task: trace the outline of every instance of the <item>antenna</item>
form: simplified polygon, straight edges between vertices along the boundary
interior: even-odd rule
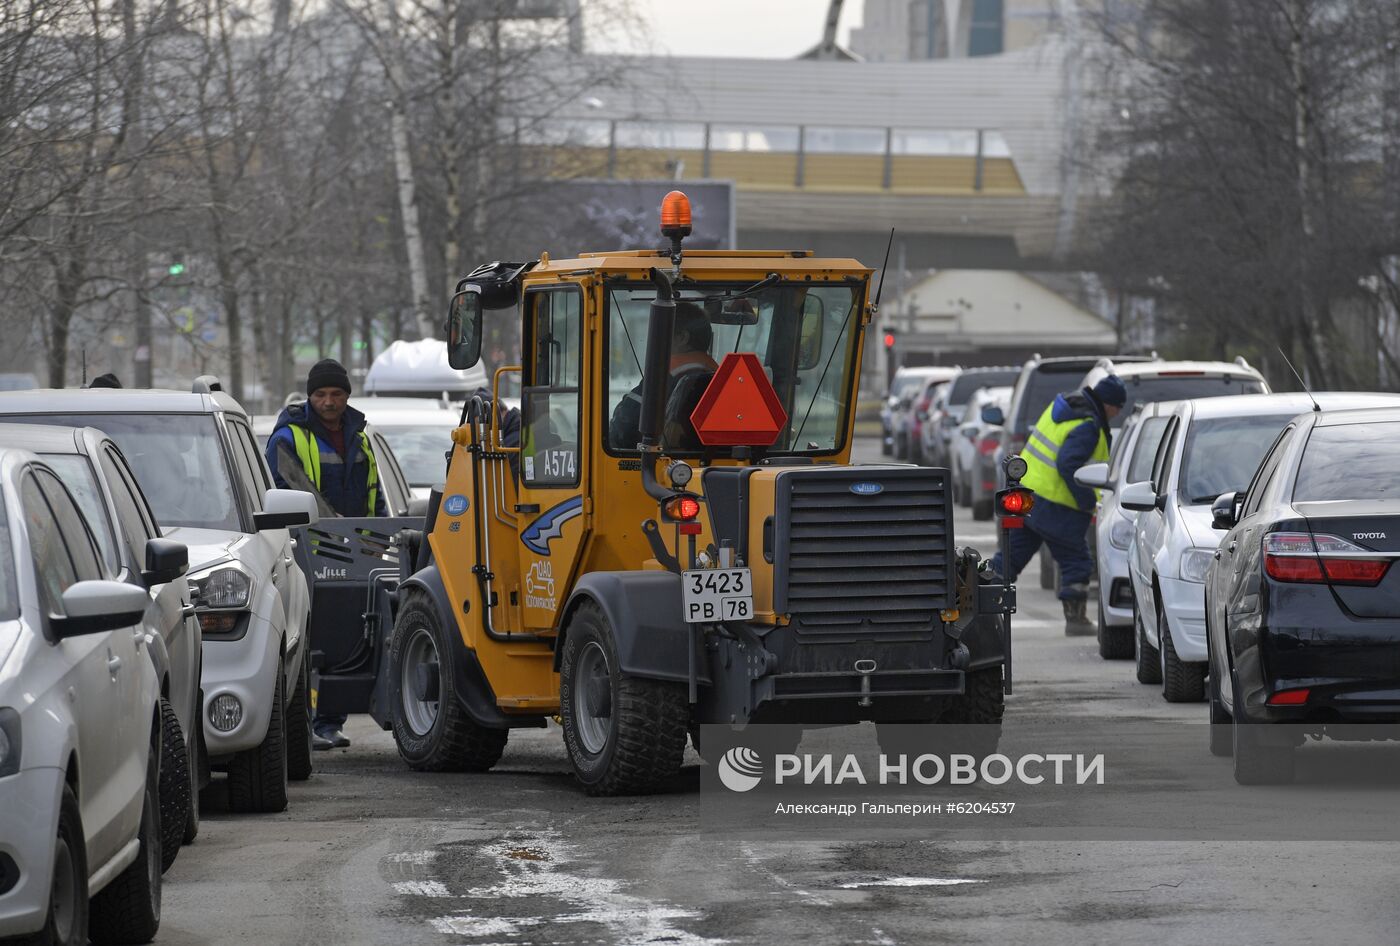
[[[881,273],[874,304],[875,310],[878,311],[889,260],[895,228],[892,227],[890,233],[884,258],[881,269]]]
[[[1281,347],[1276,346],[1279,353],[1312,402],[1314,412],[1321,413],[1322,409],[1316,400],[1306,382],[1299,373]]]

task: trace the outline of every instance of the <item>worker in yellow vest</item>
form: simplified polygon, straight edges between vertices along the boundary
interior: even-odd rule
[[[347,404],[352,389],[348,373],[338,361],[326,358],[312,367],[307,380],[308,401],[291,404],[282,411],[266,447],[266,458],[278,488],[312,489],[318,496],[318,505],[342,517],[385,516],[385,502],[379,488],[378,466],[365,426],[365,416]],[[313,724],[313,748],[320,750],[348,747],[350,742],[343,732],[346,716],[317,716]]]
[[[1091,634],[1097,629],[1087,616],[1087,599],[1093,564],[1086,538],[1098,497],[1093,489],[1076,483],[1074,473],[1085,464],[1108,461],[1111,438],[1109,421],[1119,413],[1126,401],[1126,387],[1116,375],[1108,374],[1092,388],[1057,396],[1043,413],[1029,435],[1022,455],[1028,469],[1020,484],[1034,492],[1037,498],[1023,528],[1008,530],[1006,546],[1009,562],[1004,565],[1000,551],[991,560],[990,571],[998,577],[1006,567],[1013,582],[1044,543],[1060,568],[1059,598],[1062,602],[1068,635]]]

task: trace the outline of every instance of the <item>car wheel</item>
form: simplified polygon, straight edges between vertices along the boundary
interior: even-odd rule
[[[1136,678],[1139,683],[1151,685],[1161,683],[1160,659],[1156,648],[1147,641],[1144,627],[1139,610],[1134,606],[1134,635],[1135,648],[1134,653]]]
[[[139,841],[137,859],[91,900],[88,933],[90,939],[94,944],[147,943],[153,940],[159,928],[161,908],[161,817],[158,779],[159,758],[153,749],[150,754],[138,837]]]
[[[167,871],[174,862],[182,845],[191,802],[191,782],[188,750],[175,710],[166,698],[161,698],[162,738],[159,771],[159,792],[161,835],[161,872]]]
[[[202,716],[200,710],[202,702],[202,692],[196,700],[193,729],[195,738],[191,742],[187,740],[190,780],[190,803],[187,809],[181,840],[182,844],[191,844],[198,836],[200,825],[200,792],[201,782],[205,780],[205,772],[207,761],[203,738]]]
[[[974,500],[971,506],[972,510],[972,518],[976,521],[988,521],[992,519],[994,511],[993,506],[993,499],[989,498]]]
[[[1290,745],[1268,745],[1262,737],[1267,724],[1249,723],[1236,718],[1231,726],[1235,781],[1239,784],[1250,785],[1287,784],[1293,782],[1295,771],[1295,748]]]
[[[1101,658],[1105,660],[1121,660],[1132,659],[1134,655],[1133,628],[1111,626],[1107,624],[1101,596],[1097,598],[1098,606],[1097,638]]]
[[[680,770],[689,722],[685,685],[622,675],[611,627],[602,611],[592,602],[584,602],[573,615],[563,647],[560,677],[560,704],[565,743],[575,774],[590,795],[642,794],[657,791]]]
[[[303,655],[301,670],[298,675],[296,689],[287,710],[287,730],[288,778],[292,781],[305,781],[311,778],[313,769],[312,726],[313,722],[310,689],[310,671],[308,655]]]
[[[1221,696],[1217,669],[1212,665],[1209,676],[1209,750],[1215,757],[1230,757],[1233,751],[1233,732],[1231,714],[1225,709]]]
[[[949,697],[938,720],[939,727],[954,727],[939,734],[938,751],[945,753],[970,754],[981,758],[997,751],[1001,733],[1004,710],[1003,667],[997,666],[966,672],[964,694],[960,697]]]
[[[268,727],[264,740],[257,746],[234,755],[228,765],[228,793],[230,810],[237,812],[275,813],[285,810],[288,800],[287,792],[288,774],[287,762],[284,667],[280,659],[277,665]]]
[[[396,619],[390,651],[390,695],[393,733],[400,756],[411,768],[422,771],[459,772],[485,772],[500,760],[508,741],[509,730],[481,726],[468,715],[456,688],[452,644],[444,633],[442,621],[431,599],[425,593],[409,591]]]
[[[88,876],[85,839],[78,802],[71,786],[65,785],[62,790],[55,844],[55,852],[46,923],[40,931],[17,941],[24,946],[83,946],[88,942],[89,900],[87,893]]]
[[[901,434],[896,433],[893,439],[893,454],[896,460],[901,461],[907,460],[907,442],[905,437]]]
[[[909,447],[909,461],[915,464],[923,465],[925,461],[925,453],[921,439],[916,438],[911,443]]]
[[[1205,699],[1206,663],[1181,661],[1175,649],[1169,625],[1159,603],[1157,607],[1157,623],[1160,646],[1161,674],[1164,698],[1169,702],[1199,702]]]

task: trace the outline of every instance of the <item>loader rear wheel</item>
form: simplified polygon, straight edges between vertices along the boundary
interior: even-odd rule
[[[390,652],[390,697],[393,710],[392,728],[399,754],[410,767],[422,771],[485,772],[498,762],[508,741],[509,730],[483,727],[468,715],[458,694],[452,662],[454,651],[435,607],[425,594],[409,591],[395,623]]]
[[[622,675],[613,632],[604,612],[591,602],[584,602],[572,616],[563,647],[560,678],[560,704],[566,748],[577,777],[590,795],[646,794],[656,791],[680,771],[690,718],[684,685]]]

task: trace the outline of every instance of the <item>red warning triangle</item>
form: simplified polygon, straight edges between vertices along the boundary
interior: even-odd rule
[[[701,443],[707,446],[771,446],[787,422],[787,415],[758,358],[754,353],[727,353],[690,417]]]

